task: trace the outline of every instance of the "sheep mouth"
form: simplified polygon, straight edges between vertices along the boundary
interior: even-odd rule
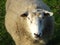
[[[39,43],[39,40],[34,40],[33,42],[34,44]]]

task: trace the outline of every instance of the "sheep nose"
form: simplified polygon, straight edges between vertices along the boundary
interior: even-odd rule
[[[42,34],[38,34],[34,33],[34,34],[36,38],[40,38],[41,36],[40,35]]]

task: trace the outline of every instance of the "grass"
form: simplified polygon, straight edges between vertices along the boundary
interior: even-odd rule
[[[45,3],[50,7],[52,12],[54,12],[55,24],[54,35],[52,41],[51,39],[47,45],[60,45],[60,0],[44,0]],[[9,33],[7,33],[7,32],[4,25],[5,21],[4,23],[5,19],[4,21],[5,15],[5,4],[6,0],[0,0],[0,45],[15,45],[14,41],[12,39]]]

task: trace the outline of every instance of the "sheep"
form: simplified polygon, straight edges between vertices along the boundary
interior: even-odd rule
[[[5,22],[5,26],[7,30],[8,34],[9,32],[16,44],[17,45],[46,45],[48,41],[53,34],[54,30],[54,21],[53,12],[51,12],[50,8],[41,0],[7,0],[6,5],[6,9]]]

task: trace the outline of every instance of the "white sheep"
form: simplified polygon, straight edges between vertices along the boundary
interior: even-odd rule
[[[53,14],[54,13],[50,12],[50,8],[41,0],[7,0],[6,5],[6,10],[5,23],[6,28],[8,32],[9,32],[16,44],[17,45],[44,45],[48,42],[49,38],[53,35],[54,25],[54,19]]]

